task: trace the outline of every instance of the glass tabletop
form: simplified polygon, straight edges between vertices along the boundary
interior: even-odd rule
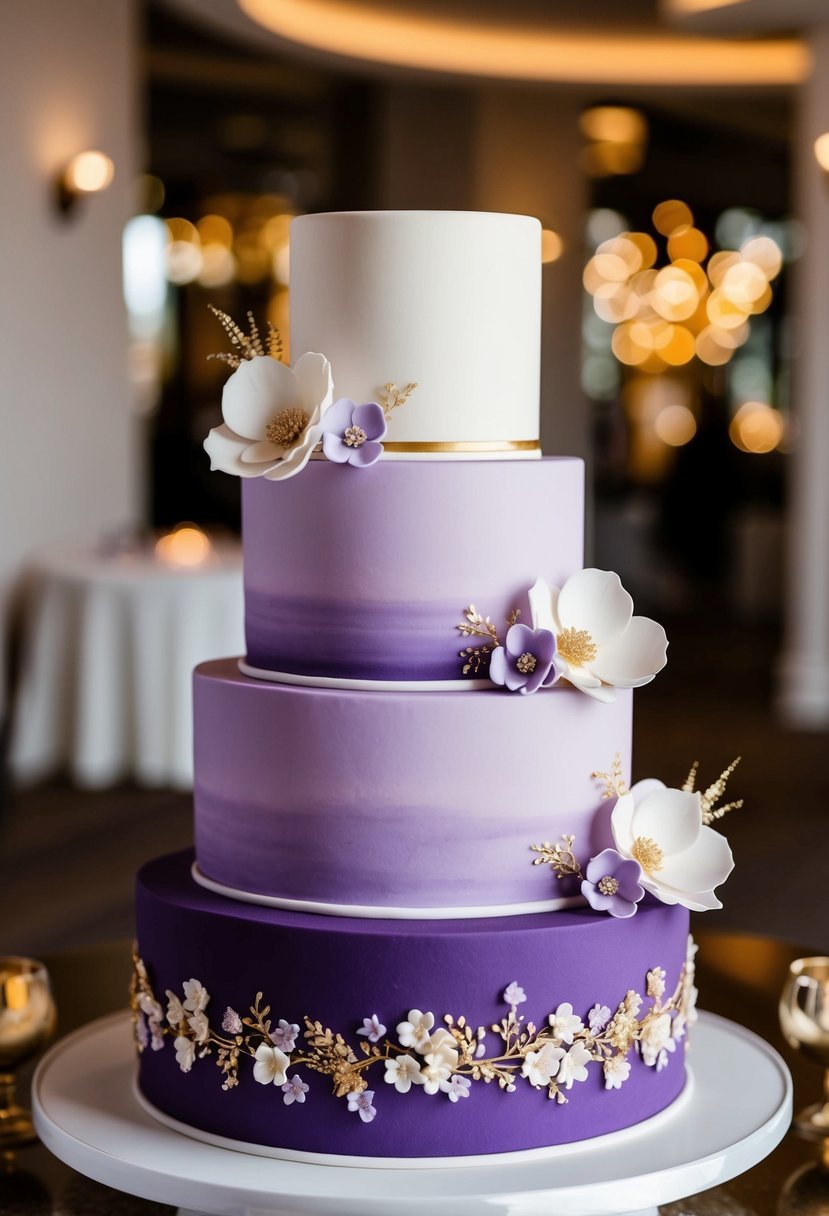
[[[821,1090],[820,1070],[784,1044],[777,1019],[777,1000],[791,960],[816,952],[806,947],[757,936],[696,931],[700,948],[697,960],[701,1007],[743,1024],[771,1043],[786,1060],[794,1079],[795,1110],[817,1099]],[[789,1132],[775,1151],[759,1165],[722,1186],[659,1208],[664,1216],[829,1216],[829,1159],[822,1165],[816,1148]],[[0,1213],[4,1216],[160,1216],[174,1213],[176,1208],[116,1192],[78,1174],[54,1157],[38,1143],[0,1160]],[[47,958],[59,1011],[61,1033],[67,1033],[85,1022],[123,1007],[130,976],[130,945],[125,941],[89,950]],[[23,1077],[25,1092],[29,1078]]]

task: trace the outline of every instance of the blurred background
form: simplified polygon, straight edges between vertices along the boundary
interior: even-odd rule
[[[198,660],[242,651],[238,481],[211,474],[201,441],[217,421],[226,367],[205,357],[227,344],[207,305],[273,322],[288,340],[290,218],[306,211],[373,208],[483,209],[533,213],[544,224],[542,434],[544,451],[585,457],[589,483],[587,563],[617,570],[642,611],[664,620],[671,639],[669,668],[636,697],[635,774],[679,784],[696,758],[707,782],[741,753],[728,793],[747,801],[728,823],[738,865],[717,923],[827,946],[823,760],[829,709],[829,16],[821,0],[514,0],[509,6],[477,0],[52,0],[33,0],[5,11],[0,61],[0,177],[4,454],[0,487],[3,783],[0,830],[0,949],[40,953],[129,934],[133,873],[142,859],[190,843],[189,670]]]

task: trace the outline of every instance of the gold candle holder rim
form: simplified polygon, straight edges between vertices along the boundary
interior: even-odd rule
[[[821,976],[816,976],[813,978],[829,979],[829,955],[813,955],[793,960],[789,965],[789,972],[794,977],[803,976],[810,968],[814,970],[820,970],[826,973]]]
[[[0,955],[0,968],[7,967],[11,965],[21,965],[25,966],[29,969],[28,973],[33,974],[40,971],[48,972],[46,965],[42,960],[30,956],[20,955]]]

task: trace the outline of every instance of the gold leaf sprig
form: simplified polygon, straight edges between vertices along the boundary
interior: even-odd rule
[[[493,650],[502,644],[496,627],[490,616],[484,617],[476,608],[474,604],[470,604],[463,612],[464,620],[455,627],[464,637],[480,637],[488,640],[479,646],[468,646],[459,652],[459,657],[465,660],[461,674],[475,676],[480,674]],[[507,615],[506,624],[507,631],[515,624],[520,615],[520,609],[515,608]]]
[[[721,806],[715,805],[724,793],[729,778],[742,759],[739,755],[704,792],[700,792],[700,800],[703,825],[708,825],[721,818],[731,810],[740,808],[745,804],[743,799],[735,800]],[[698,772],[699,762],[695,760],[681,789],[685,792],[695,792],[696,777]]]
[[[247,312],[249,332],[245,333],[229,314],[209,303],[208,308],[216,316],[236,350],[208,355],[208,359],[214,359],[226,363],[234,369],[238,368],[243,360],[249,360],[267,355],[281,361],[283,360],[284,346],[278,330],[269,321],[268,325],[267,352],[263,344],[262,339],[252,311]]]
[[[402,388],[394,382],[387,382],[379,394],[379,402],[384,410],[384,415],[387,419],[393,410],[405,404],[412,393],[418,386],[416,382],[410,382]]]
[[[614,757],[610,772],[594,771],[591,775],[592,779],[602,780],[605,784],[605,789],[602,795],[603,799],[619,798],[629,792],[623,776],[620,752],[617,751]]]
[[[373,1058],[360,1061],[352,1049],[340,1034],[336,1034],[318,1022],[306,1017],[304,1037],[312,1050],[294,1063],[304,1063],[309,1069],[331,1077],[336,1097],[343,1097],[352,1092],[361,1092],[367,1088],[367,1083],[360,1070],[375,1062]]]
[[[530,845],[531,850],[540,855],[532,860],[532,865],[550,864],[558,880],[569,876],[583,877],[581,866],[573,852],[575,837],[569,834],[562,836],[560,841],[554,844],[548,841]]]

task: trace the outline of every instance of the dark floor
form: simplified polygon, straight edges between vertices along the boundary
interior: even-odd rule
[[[670,662],[664,672],[636,695],[633,779],[654,775],[674,786],[682,783],[693,760],[699,759],[702,784],[708,784],[739,753],[744,759],[729,783],[729,798],[744,797],[746,807],[730,814],[724,824],[736,858],[736,870],[722,891],[724,911],[705,914],[705,927],[759,932],[786,938],[829,953],[829,791],[823,763],[829,753],[829,733],[799,733],[782,730],[772,710],[774,664],[780,646],[771,628],[746,628],[725,622],[703,628],[690,619],[670,623]],[[128,936],[132,931],[132,885],[136,868],[149,857],[189,845],[192,834],[190,798],[179,794],[122,787],[104,792],[81,792],[57,782],[13,795],[0,820],[0,953],[48,953]]]

